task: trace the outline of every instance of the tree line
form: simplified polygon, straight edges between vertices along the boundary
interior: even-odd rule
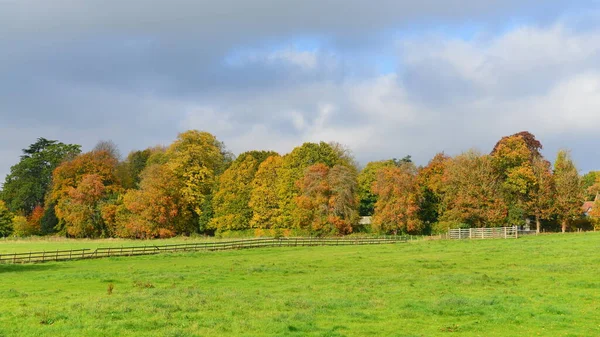
[[[131,152],[123,160],[113,142],[101,142],[91,151],[82,154],[80,146],[41,138],[24,150],[19,162],[11,168],[0,192],[0,236],[57,235],[84,237],[160,238],[197,233],[211,235],[243,231],[250,235],[345,235],[355,232],[429,234],[445,231],[449,228],[522,225],[529,220],[537,230],[569,230],[576,226],[591,225],[593,221],[582,217],[581,205],[584,200],[594,198],[600,188],[600,176],[592,172],[581,178],[567,151],[559,151],[553,166],[541,155],[542,144],[528,131],[502,138],[488,155],[472,150],[452,157],[439,153],[425,166],[417,167],[409,157],[370,162],[361,169],[348,149],[337,143],[305,143],[284,155],[269,151],[247,151],[236,157],[211,133],[194,130],[181,133],[170,146],[158,146]],[[370,221],[358,221],[362,217],[369,217]]]

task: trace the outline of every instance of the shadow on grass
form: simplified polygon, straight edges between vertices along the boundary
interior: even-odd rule
[[[0,274],[4,273],[13,272],[18,272],[39,271],[53,270],[63,268],[63,266],[53,263],[47,263],[43,264],[0,264]]]

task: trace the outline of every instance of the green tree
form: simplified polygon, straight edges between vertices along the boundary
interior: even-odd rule
[[[36,142],[30,145],[28,149],[23,149],[23,154],[20,159],[19,163],[11,167],[10,173],[6,177],[0,197],[5,202],[8,209],[14,212],[21,212],[27,215],[31,214],[35,207],[39,205],[43,206],[45,198],[50,186],[53,170],[64,161],[71,159],[80,153],[80,145],[67,144],[61,143],[55,140],[48,140],[44,138],[39,138]]]
[[[421,195],[421,203],[419,209],[419,217],[424,225],[424,233],[430,234],[432,224],[438,222],[442,204],[444,183],[443,178],[450,158],[443,153],[438,153],[428,164],[427,166],[423,167],[418,170],[417,181]]]
[[[533,171],[535,178],[535,183],[530,193],[529,203],[527,207],[535,217],[536,225],[536,232],[539,233],[541,229],[541,219],[550,219],[553,213],[553,203],[555,196],[555,183],[550,162],[538,156],[533,163]]]
[[[278,153],[267,151],[251,151],[240,154],[238,157],[224,173],[218,178],[218,188],[215,194],[212,202],[213,204],[214,216],[210,222],[210,228],[222,231],[229,230],[242,230],[250,228],[250,221],[253,215],[252,209],[249,205],[252,189],[252,183],[260,164],[269,157]]]
[[[13,230],[13,218],[14,216],[9,210],[6,206],[5,202],[0,200],[0,236],[2,237],[6,237],[12,234]]]
[[[125,160],[119,164],[117,173],[122,184],[123,188],[127,189],[138,188],[141,179],[140,176],[141,172],[143,171],[147,164],[148,160],[152,154],[152,150],[150,149],[139,151],[131,151]]]
[[[600,171],[590,171],[584,175],[581,179],[582,190],[584,194],[586,201],[591,201],[595,199],[597,195],[600,191]]]
[[[580,215],[583,196],[579,174],[572,160],[568,151],[562,150],[558,152],[556,160],[554,164],[554,178],[556,186],[556,195],[554,199],[555,212],[561,224],[561,229],[563,233],[566,231],[568,223],[576,218]]]

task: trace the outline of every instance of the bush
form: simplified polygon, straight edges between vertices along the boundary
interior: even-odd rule
[[[448,233],[446,232],[450,229],[466,228],[470,228],[468,224],[462,223],[455,221],[442,221],[432,224],[431,233],[433,235]]]
[[[22,216],[15,216],[12,221],[13,227],[13,235],[20,237],[25,237],[34,235],[38,234],[36,228],[29,222],[28,222],[26,217]]]

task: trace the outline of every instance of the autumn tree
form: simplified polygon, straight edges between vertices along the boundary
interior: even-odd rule
[[[535,183],[530,191],[530,195],[527,207],[535,217],[536,227],[536,232],[539,233],[541,229],[541,219],[550,219],[553,214],[553,202],[555,195],[555,185],[550,162],[540,157],[534,159],[532,168],[535,179]]]
[[[320,163],[332,168],[336,164],[352,167],[353,163],[349,162],[347,155],[340,156],[339,148],[335,148],[324,142],[319,143],[305,143],[301,146],[294,148],[291,153],[284,156],[278,183],[279,205],[281,212],[281,217],[282,225],[288,227],[295,222],[292,215],[297,206],[295,198],[301,194],[297,183],[304,175],[307,167]]]
[[[358,182],[358,193],[360,201],[359,212],[361,216],[372,216],[374,212],[375,204],[377,200],[377,196],[372,191],[372,186],[376,179],[378,171],[383,168],[396,166],[395,165],[394,161],[389,160],[369,162],[360,172],[357,178]]]
[[[300,195],[296,197],[297,208],[294,209],[294,214],[295,227],[317,235],[338,234],[348,234],[352,232],[353,226],[357,221],[358,217],[357,209],[358,205],[356,176],[356,172],[347,166],[336,165],[331,169],[323,163],[318,163],[307,168],[303,177],[296,183],[300,190]]]
[[[116,213],[116,234],[121,237],[138,238],[147,238],[170,237],[180,234],[189,234],[196,231],[197,227],[193,221],[194,216],[182,192],[184,182],[180,180],[167,164],[152,164],[142,171],[139,189],[129,190],[123,197],[123,201]]]
[[[98,236],[109,236],[111,224],[107,224],[102,221],[101,210],[97,208],[112,198],[116,198],[121,189],[116,173],[117,161],[113,154],[104,150],[97,150],[80,155],[70,161],[65,162],[55,169],[53,176],[52,187],[48,199],[48,204],[55,205],[56,216],[59,222],[59,229],[66,234],[79,237]]]
[[[527,216],[533,214],[533,210],[528,207],[534,204],[531,203],[532,194],[536,186],[536,177],[533,167],[535,160],[542,158],[540,152],[542,145],[533,135],[527,132],[522,132],[514,135],[502,138],[496,145],[491,155],[492,162],[499,175],[502,182],[503,194],[506,202],[509,207],[509,214],[508,221],[513,224],[517,225],[522,223]]]
[[[375,207],[372,225],[374,230],[386,233],[409,233],[413,234],[422,232],[423,224],[418,216],[419,208],[421,201],[421,196],[417,182],[417,170],[413,163],[404,163],[399,166],[389,167],[385,167],[379,170],[375,181],[373,185],[373,193],[378,197]]]
[[[444,174],[443,181],[444,181],[442,207],[443,211],[439,220],[466,224],[471,227],[496,227],[502,225],[506,219],[508,208],[504,201],[502,194],[502,178],[494,167],[490,156],[480,154],[474,151],[469,151],[453,158],[449,161]]]
[[[212,134],[195,130],[191,130],[183,133],[179,134],[177,139],[168,149],[166,153],[168,160],[166,164],[178,180],[182,183],[180,192],[185,202],[197,216],[202,216],[203,209],[213,192],[216,185],[217,178],[227,167],[231,160],[231,155],[226,150],[224,145],[215,138]]]
[[[424,231],[429,234],[432,225],[438,221],[441,210],[443,195],[443,190],[444,184],[443,179],[446,169],[446,167],[451,158],[442,153],[437,153],[427,166],[419,168],[417,176],[417,183],[419,187],[421,196],[421,203],[419,207],[419,217],[425,226]]]
[[[580,208],[583,200],[583,194],[581,190],[580,178],[577,170],[570,156],[569,152],[562,150],[558,152],[556,160],[554,164],[554,178],[556,186],[556,195],[554,199],[555,212],[561,224],[561,229],[563,233],[566,231],[568,222],[575,219],[581,212]]]
[[[66,144],[53,140],[48,140],[44,138],[39,138],[36,142],[30,145],[27,149],[23,149],[23,154],[20,159],[19,163],[11,167],[10,173],[6,177],[0,197],[6,204],[9,210],[13,212],[22,212],[26,215],[30,215],[36,206],[44,206],[45,197],[49,189],[52,178],[52,173],[55,168],[64,161],[71,159],[80,153],[80,145]]]
[[[260,164],[267,158],[278,153],[267,151],[251,151],[240,154],[227,170],[219,177],[217,190],[212,200],[213,204],[214,216],[210,222],[209,227],[220,231],[231,230],[242,230],[250,228],[249,222],[252,219],[253,211],[249,205],[252,189],[252,183]]]
[[[253,228],[269,229],[282,227],[279,197],[277,187],[278,189],[283,160],[281,156],[277,155],[273,155],[264,160],[259,166],[252,182],[252,187],[250,195],[249,206],[253,211],[249,226]]]

